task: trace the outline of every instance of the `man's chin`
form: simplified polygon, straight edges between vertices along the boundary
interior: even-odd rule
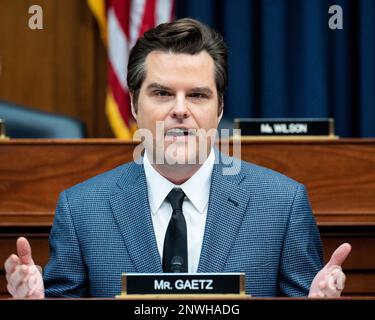
[[[200,144],[196,136],[180,136],[176,137],[165,137],[163,146],[158,146],[157,142],[153,151],[154,153],[154,157],[156,160],[156,164],[179,165],[192,165],[203,164],[208,157],[209,151],[206,144]]]
[[[165,154],[165,160],[166,164],[171,165],[193,165],[198,163],[197,158],[197,152],[194,148],[194,150],[189,150],[188,146],[184,145],[174,144],[167,148],[166,147]]]

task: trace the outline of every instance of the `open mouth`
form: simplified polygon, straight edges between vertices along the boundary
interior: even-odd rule
[[[175,137],[190,136],[194,136],[196,135],[196,131],[195,129],[179,128],[173,128],[168,130],[167,130],[165,134],[166,137]]]

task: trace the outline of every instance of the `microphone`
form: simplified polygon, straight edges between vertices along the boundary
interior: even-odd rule
[[[180,256],[175,256],[171,259],[170,268],[171,272],[174,273],[179,273],[183,272],[184,266],[184,262],[182,257]]]

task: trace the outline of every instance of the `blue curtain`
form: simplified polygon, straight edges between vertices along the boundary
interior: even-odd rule
[[[225,99],[225,118],[230,119],[238,117],[334,117],[336,124],[336,133],[341,137],[375,137],[375,0],[190,0],[176,0],[176,14],[178,18],[185,17],[195,18],[213,27],[222,33],[229,49],[229,84]],[[328,26],[329,15],[328,8],[332,5],[340,5],[343,10],[343,30],[331,30]]]

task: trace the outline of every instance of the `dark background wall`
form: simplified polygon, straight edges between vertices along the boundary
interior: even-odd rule
[[[375,0],[203,0],[179,0],[177,4],[177,17],[188,16],[199,19],[214,27],[223,34],[229,48],[229,86],[225,102],[225,114],[226,118],[241,117],[334,117],[336,121],[336,131],[339,136],[354,137],[375,137]],[[331,30],[328,26],[328,20],[333,15],[328,13],[328,8],[332,5],[340,5],[343,11],[343,30]]]
[[[189,16],[200,19],[222,32],[229,48],[229,86],[225,101],[225,117],[230,120],[235,117],[335,117],[337,134],[344,137],[375,137],[375,0],[176,0],[177,17]],[[0,0],[0,100],[7,100],[38,109],[60,113],[85,121],[89,137],[112,137],[104,109],[106,82],[106,54],[100,38],[96,22],[88,8],[85,0]],[[28,7],[34,4],[42,5],[44,15],[44,30],[30,30],[28,26]],[[332,30],[328,28],[329,6],[335,4],[342,6],[344,17],[344,30]]]

